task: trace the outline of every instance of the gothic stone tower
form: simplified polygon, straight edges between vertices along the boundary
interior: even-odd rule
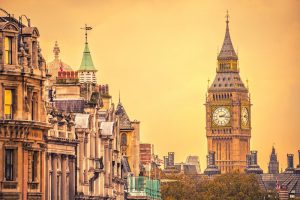
[[[250,110],[251,106],[248,90],[244,85],[239,74],[238,61],[238,57],[233,47],[229,31],[229,26],[228,15],[227,13],[226,28],[226,32],[222,48],[217,58],[218,62],[215,79],[210,87],[209,86],[205,107],[206,105],[206,132],[208,143],[208,152],[214,151],[216,156],[216,165],[218,166],[222,173],[225,173],[237,170],[243,172],[246,165],[246,155],[249,154],[250,148],[251,126],[251,114]]]

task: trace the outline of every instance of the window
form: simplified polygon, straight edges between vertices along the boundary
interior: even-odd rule
[[[5,64],[7,64],[11,65],[12,63],[12,37],[5,37],[4,45],[5,47],[5,56],[4,61],[5,59]]]
[[[31,176],[32,180],[31,180],[32,182],[37,181],[37,169],[38,165],[37,167],[38,163],[38,152],[36,151],[34,151],[32,155],[31,166],[32,166],[32,170],[31,174],[32,172]]]
[[[127,137],[125,133],[123,135],[122,133],[121,140],[121,145],[127,145]]]
[[[37,120],[38,108],[38,101],[37,94],[38,93],[34,92],[32,98],[32,103],[31,107],[32,111],[31,109],[32,120]]]
[[[5,106],[4,104],[5,109],[4,107],[5,113],[5,118],[8,119],[12,119],[13,111],[13,97],[12,99],[13,94],[12,90],[5,90],[5,95],[4,93],[5,99]]]
[[[14,180],[13,165],[13,149],[6,149],[5,152],[5,177],[6,181],[12,181]]]

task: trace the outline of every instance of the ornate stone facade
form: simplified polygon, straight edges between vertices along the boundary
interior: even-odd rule
[[[50,107],[48,117],[49,122],[52,126],[52,129],[49,130],[46,139],[47,146],[46,167],[46,184],[47,182],[45,193],[46,199],[51,200],[66,200],[75,198],[75,176],[76,168],[75,170],[76,158],[76,148],[78,141],[75,134],[75,128],[74,115],[70,114],[64,114],[57,112],[54,107]]]
[[[46,145],[45,136],[50,128],[46,120],[45,98],[44,91],[47,74],[46,65],[40,49],[38,40],[39,36],[38,28],[30,26],[29,19],[25,25],[20,19],[28,19],[24,16],[18,20],[13,17],[3,10],[1,10],[0,19],[0,164],[0,199],[45,199],[45,169]]]
[[[130,121],[120,102],[116,109],[112,102],[108,85],[97,85],[96,80],[96,68],[94,68],[86,37],[85,49],[80,68],[77,72],[58,58],[60,50],[56,42],[53,52],[56,58],[48,65],[50,69],[47,68],[38,43],[39,33],[37,27],[30,27],[30,20],[24,15],[21,19],[27,19],[27,26],[14,18],[4,11],[4,16],[0,15],[0,163],[4,163],[0,167],[0,199],[35,199],[59,200],[76,199],[107,199],[122,200],[126,197],[124,189],[128,172],[132,171],[131,175],[139,176],[140,170],[139,147],[139,121]],[[128,136],[128,142],[125,149],[121,138],[124,133]],[[92,73],[92,76],[86,76],[82,77],[82,72]],[[86,25],[85,30],[90,30]]]
[[[84,81],[80,82],[80,72],[62,70],[57,72],[56,83],[50,86],[52,97],[48,98],[53,100],[53,106],[59,114],[69,118],[65,123],[70,130],[69,134],[73,135],[73,124],[75,139],[67,141],[66,137],[63,142],[68,142],[70,149],[70,154],[72,154],[74,145],[70,145],[75,143],[74,155],[75,159],[76,171],[74,172],[76,179],[73,183],[69,182],[64,186],[69,185],[69,192],[64,195],[70,198],[71,190],[75,184],[76,186],[75,196],[71,199],[124,199],[124,181],[122,178],[122,174],[119,133],[119,122],[114,110],[114,106],[111,102],[111,98],[108,85],[99,85],[90,81]],[[62,158],[55,156],[59,153],[50,156],[54,162],[55,167],[58,162],[58,173],[62,173],[59,167],[62,167],[59,160]],[[70,164],[66,164],[65,171],[71,175],[71,171]],[[59,150],[59,142],[54,149]],[[63,156],[70,159],[68,154]],[[65,149],[68,144],[64,143]],[[58,121],[52,119],[49,121]],[[62,187],[60,191],[65,190]],[[87,56],[84,53],[83,57]]]
[[[216,164],[218,166],[222,173],[230,172],[235,170],[244,171],[246,164],[246,155],[249,154],[250,148],[251,126],[251,106],[250,97],[247,89],[240,78],[238,64],[238,57],[233,47],[229,32],[229,26],[228,15],[227,15],[225,39],[224,40],[222,48],[218,56],[218,60],[217,73],[212,85],[208,88],[208,92],[205,105],[206,107],[206,132],[209,152],[215,152]]]

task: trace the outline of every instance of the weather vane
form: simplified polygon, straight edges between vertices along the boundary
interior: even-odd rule
[[[92,30],[92,27],[91,26],[87,26],[87,24],[84,25],[86,26],[80,29],[84,29],[85,31],[85,35],[86,43],[88,43],[87,40],[87,31]]]

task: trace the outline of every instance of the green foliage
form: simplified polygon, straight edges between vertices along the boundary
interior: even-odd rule
[[[266,192],[262,191],[259,186],[258,182],[254,175],[250,175],[239,173],[231,173],[217,176],[212,179],[208,179],[202,176],[193,177],[189,177],[184,175],[170,175],[163,178],[165,180],[171,180],[162,183],[161,190],[163,200],[253,200],[276,199],[276,195],[273,197],[267,198]]]

